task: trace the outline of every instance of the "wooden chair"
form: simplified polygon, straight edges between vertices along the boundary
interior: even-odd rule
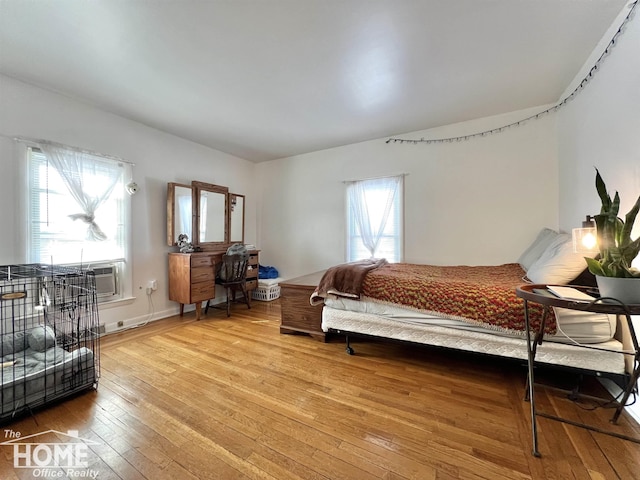
[[[246,276],[249,257],[249,253],[241,253],[228,255],[223,253],[221,267],[216,276],[215,283],[225,288],[226,292],[226,306],[227,316],[230,317],[230,304],[232,299],[235,300],[235,294],[238,289],[241,289],[245,302],[250,310],[251,306],[249,296],[246,287]],[[205,307],[205,313],[208,313],[210,299]],[[210,306],[217,308],[214,304]]]

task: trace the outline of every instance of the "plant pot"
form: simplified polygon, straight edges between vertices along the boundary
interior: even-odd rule
[[[640,278],[627,278],[607,277],[596,275],[596,280],[601,298],[602,297],[609,297],[617,299],[621,302],[629,305],[636,304],[640,304]]]

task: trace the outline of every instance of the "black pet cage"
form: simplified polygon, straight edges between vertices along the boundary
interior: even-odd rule
[[[5,422],[17,415],[86,389],[97,389],[99,374],[99,323],[94,272],[80,268],[39,264],[0,266],[0,357],[2,376],[0,387],[0,422]]]

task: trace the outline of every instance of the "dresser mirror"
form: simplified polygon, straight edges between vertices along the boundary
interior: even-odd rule
[[[229,221],[229,243],[244,243],[244,220],[245,204],[244,205],[245,196],[244,195],[229,193],[229,206],[230,210]]]
[[[167,198],[167,241],[169,246],[177,245],[178,241],[178,235],[185,234],[189,237],[189,241],[193,241],[193,219],[194,215],[193,206],[193,186],[170,182],[168,183]]]
[[[196,250],[215,250],[223,248],[232,243],[244,243],[245,195],[230,193],[227,187],[192,180],[191,185],[169,182],[167,193],[167,243],[171,246],[178,245],[178,238],[180,234],[186,234]]]
[[[227,229],[228,223],[228,188],[202,182],[193,181],[192,185],[195,191],[196,207],[195,221],[194,224],[196,229],[195,236],[198,245],[209,244],[221,244],[228,243],[227,239],[228,237]]]

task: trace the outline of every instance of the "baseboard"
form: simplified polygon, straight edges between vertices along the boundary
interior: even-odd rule
[[[598,378],[601,383],[614,398],[619,397],[622,393],[622,389],[614,382],[608,379],[604,378]],[[637,392],[635,396],[636,400],[635,403],[631,405],[625,406],[625,410],[640,426],[640,398],[638,398]],[[633,393],[630,398],[634,398]]]
[[[163,311],[153,313],[127,319],[121,321],[117,321],[104,324],[104,334],[116,333],[127,329],[136,327],[155,321],[159,320],[179,314],[179,310],[175,309],[168,309]],[[189,311],[186,308],[185,311]]]

